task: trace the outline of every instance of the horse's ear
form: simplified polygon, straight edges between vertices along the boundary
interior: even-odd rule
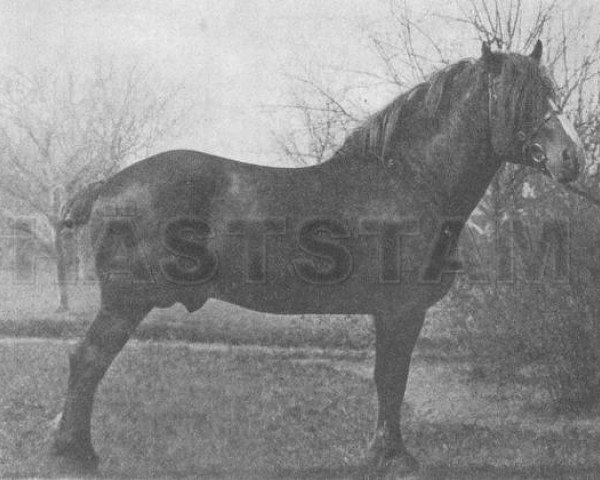
[[[534,59],[535,61],[540,62],[542,55],[543,50],[543,46],[542,41],[538,39],[534,48],[531,54],[530,53],[530,57]]]
[[[489,63],[492,59],[493,57],[489,43],[483,40],[481,50],[482,59],[485,63]]]
[[[491,50],[489,42],[484,41],[482,44],[481,53],[481,59],[487,71],[495,73],[498,73],[500,66],[501,62],[497,55],[493,54]]]

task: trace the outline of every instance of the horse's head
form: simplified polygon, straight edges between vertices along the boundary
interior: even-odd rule
[[[542,42],[538,41],[532,53],[528,56],[514,54],[492,53],[487,42],[482,45],[482,62],[486,71],[489,97],[488,108],[492,147],[494,154],[506,161],[532,166],[560,182],[565,183],[574,180],[585,163],[585,155],[581,141],[571,122],[557,105],[553,83],[545,70],[540,64],[542,49]]]

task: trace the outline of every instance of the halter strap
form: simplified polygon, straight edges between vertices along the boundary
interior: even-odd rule
[[[539,143],[534,141],[533,138],[544,126],[549,120],[562,113],[560,109],[553,100],[548,100],[551,109],[545,114],[543,119],[528,133],[521,129],[517,132],[516,137],[521,144],[521,157],[518,163],[536,168],[544,173],[549,173],[547,166],[547,158],[545,150]],[[493,146],[491,140],[494,115],[493,110],[495,105],[497,105],[498,97],[494,87],[494,80],[492,74],[488,72],[488,115],[489,141],[493,154],[497,155],[493,150]]]

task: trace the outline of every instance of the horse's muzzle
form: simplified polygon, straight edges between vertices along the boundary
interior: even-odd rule
[[[568,183],[574,181],[578,176],[582,167],[583,162],[585,161],[585,157],[583,153],[581,155],[573,149],[565,148],[562,153],[562,167],[559,178],[557,180],[561,183]]]

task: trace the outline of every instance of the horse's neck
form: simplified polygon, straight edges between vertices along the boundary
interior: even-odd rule
[[[429,196],[429,200],[440,215],[467,219],[470,214],[480,201],[501,163],[492,158],[489,142],[487,110],[476,105],[471,108],[463,107],[464,111],[455,117],[454,121],[447,121],[440,131],[426,144],[416,148],[409,157],[414,161],[407,166],[412,182],[417,185],[422,195]]]
[[[410,192],[413,198],[422,205],[424,209],[435,216],[467,219],[484,194],[501,163],[491,156],[488,128],[487,90],[481,88],[464,93],[452,120],[444,119],[440,128],[431,132],[426,139],[404,138],[400,135],[399,144],[389,145],[389,152],[396,152],[397,158],[366,154],[350,141],[328,161],[354,178],[371,179],[373,189],[383,192]]]

